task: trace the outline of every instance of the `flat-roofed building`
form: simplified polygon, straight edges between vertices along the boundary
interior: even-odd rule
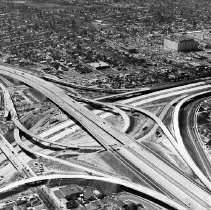
[[[190,38],[184,35],[176,35],[172,36],[168,36],[165,38],[164,39],[164,49],[168,50],[179,51],[194,51],[198,50],[199,44],[199,43],[192,38]]]

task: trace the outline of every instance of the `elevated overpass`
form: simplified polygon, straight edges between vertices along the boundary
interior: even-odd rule
[[[198,96],[201,96],[208,93],[211,93],[211,90],[207,91],[204,91],[185,98],[180,101],[176,106],[174,111],[173,122],[175,134],[179,150],[181,155],[182,155],[186,162],[193,170],[200,179],[206,186],[210,191],[211,189],[211,182],[199,168],[194,161],[187,150],[185,146],[184,141],[181,135],[179,124],[179,119],[181,107],[190,100]],[[208,171],[211,169],[207,169]]]
[[[142,147],[131,138],[116,129],[112,128],[110,124],[94,115],[83,107],[78,103],[69,97],[62,91],[60,89],[49,83],[45,82],[39,78],[17,70],[1,68],[0,73],[17,79],[33,87],[41,92],[49,98],[55,103],[72,116],[80,123],[85,127],[87,131],[93,135],[97,141],[115,156],[114,151],[111,145],[116,145],[123,146],[119,152],[120,154],[142,171],[152,177],[157,183],[162,185],[169,193],[175,196],[178,200],[189,208],[194,209],[207,209],[211,208],[210,200],[210,196],[207,192],[185,179],[185,177],[181,177],[178,172],[173,170],[174,169],[169,170],[168,166],[160,160],[145,148]],[[180,181],[177,180],[178,176],[180,176]],[[184,183],[188,183],[187,185]]]
[[[163,206],[162,205],[161,203],[167,204],[170,208],[181,210],[186,210],[187,208],[173,201],[166,196],[162,194],[141,185],[117,178],[103,177],[94,176],[86,175],[70,175],[56,174],[52,174],[54,175],[49,175],[41,176],[25,179],[26,180],[17,181],[4,187],[0,189],[0,195],[6,192],[22,186],[27,184],[34,183],[42,181],[60,179],[73,179],[79,180],[77,179],[87,180],[100,181],[108,183],[115,184],[126,187],[132,190],[134,190],[138,192],[148,196],[152,198],[152,199],[156,199],[161,202],[159,205]],[[165,207],[161,208],[165,210]]]

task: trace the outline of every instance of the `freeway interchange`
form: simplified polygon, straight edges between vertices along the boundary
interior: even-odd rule
[[[42,93],[45,97],[49,99],[78,123],[99,144],[99,148],[103,148],[111,157],[122,165],[136,177],[136,186],[138,181],[146,183],[147,189],[141,187],[135,189],[151,196],[153,193],[155,199],[159,200],[176,209],[211,209],[211,186],[209,169],[210,164],[200,146],[193,141],[192,131],[184,137],[183,129],[180,128],[181,124],[180,120],[182,107],[192,99],[211,93],[209,80],[203,80],[188,84],[184,84],[174,87],[170,86],[156,91],[152,90],[146,93],[140,91],[137,97],[137,90],[134,91],[134,98],[132,92],[125,93],[125,98],[130,95],[129,99],[122,99],[124,93],[121,93],[121,100],[110,103],[103,102],[103,99],[95,100],[85,99],[73,96],[54,84],[24,71],[4,66],[0,66],[0,75],[12,78],[18,80]],[[51,141],[45,137],[41,137],[28,130],[20,121],[11,97],[7,87],[0,83],[4,98],[5,118],[10,115],[15,127],[14,134],[14,138],[17,144],[25,151],[37,157],[42,157],[81,171],[98,177],[102,177],[111,181],[115,180],[134,189],[134,182],[123,176],[121,177],[117,174],[106,171],[87,163],[82,163],[76,160],[69,161],[61,159],[35,151],[23,143],[19,130],[23,134],[28,136],[36,142],[46,145],[49,147],[66,150],[76,150],[83,147]],[[125,114],[129,112],[133,113],[136,112],[146,116],[155,122],[155,124],[150,132],[156,131],[159,127],[164,134],[175,151],[199,179],[201,184],[198,183],[173,164],[142,143],[144,137],[136,141],[134,137],[127,134],[131,123],[129,117]],[[31,170],[27,164],[20,161],[16,158],[17,154],[13,148],[2,134],[0,148],[19,172],[26,175],[24,181],[12,184],[7,187],[0,189],[0,194],[15,187],[31,182],[29,177],[37,177]],[[124,126],[121,130],[114,127],[107,121],[86,108],[81,102],[91,105],[100,106],[104,108],[109,109],[121,116],[124,122]],[[170,102],[166,105],[159,116],[141,107],[142,106],[159,101],[165,100],[170,98]],[[163,121],[164,117],[169,113],[173,108],[172,127],[172,131]],[[188,140],[194,143],[191,143],[196,152],[197,157],[195,159],[190,153],[185,145]],[[63,178],[60,174],[55,174],[54,177],[48,176],[37,178],[34,181],[41,179],[48,180],[55,178]],[[187,128],[192,120],[190,119],[191,111],[189,111],[187,118]],[[97,113],[103,115],[103,110]]]

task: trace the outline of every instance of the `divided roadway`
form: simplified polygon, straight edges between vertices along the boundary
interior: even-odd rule
[[[196,83],[195,83],[167,90],[158,91],[154,93],[146,94],[148,95],[143,95],[129,99],[121,101],[120,102],[120,103],[137,107],[148,103],[152,103],[154,100],[158,100],[174,96],[177,96],[179,99],[179,95],[189,94],[190,93],[196,91],[203,90],[211,87],[210,86],[210,85],[205,82],[198,82]],[[68,126],[70,126],[74,124],[74,122],[70,120],[68,121],[63,123],[59,126],[56,127],[57,130],[54,130],[54,128],[50,129],[42,134],[40,135],[43,137],[50,135],[53,131],[58,131],[58,129],[62,129]],[[64,132],[56,136],[51,138],[51,140],[58,139],[61,134],[63,138],[64,136],[69,134],[73,131],[79,129],[79,127],[77,126],[72,126],[71,129],[67,130]],[[104,118],[110,116],[112,115],[109,113],[104,113],[103,111],[97,110],[93,110],[94,113],[100,115],[100,117]],[[129,120],[125,117],[125,125],[122,131],[125,132],[127,131],[128,125]],[[102,100],[99,99],[91,100],[97,102]],[[91,101],[86,99],[87,103]],[[79,100],[81,100],[80,97]]]
[[[180,152],[180,153],[185,160],[186,162],[192,169],[195,173],[210,191],[211,191],[211,185],[210,176],[209,179],[208,179],[203,172],[202,172],[188,152],[183,139],[180,128],[180,112],[183,105],[192,99],[196,97],[201,96],[205,94],[207,94],[211,92],[211,90],[207,90],[209,91],[204,91],[187,97],[181,100],[176,106],[174,110],[173,121],[174,129],[176,138]],[[207,164],[202,164],[206,167],[207,167]],[[199,147],[195,147],[196,150]],[[211,169],[207,168],[208,171]],[[207,161],[205,160],[207,159],[203,160],[201,161]],[[202,151],[198,151],[196,152],[200,152]],[[208,176],[210,175],[208,174],[207,174]]]
[[[120,154],[142,171],[146,172],[153,180],[155,180],[164,187],[179,200],[189,208],[194,209],[210,209],[211,207],[210,195],[207,192],[195,185],[180,174],[172,169],[170,170],[168,166],[144,148],[139,145],[135,140],[124,134],[118,130],[113,128],[109,123],[101,119],[72,99],[67,96],[62,90],[56,87],[56,86],[46,82],[41,79],[26,73],[21,72],[17,70],[9,69],[1,68],[0,73],[17,79],[33,87],[45,95],[64,110],[76,119],[88,132],[94,136],[97,141],[109,151],[113,154],[113,150],[112,145],[116,145],[123,146],[123,152],[120,151]],[[181,181],[177,181],[179,175]],[[174,173],[170,173],[171,170]],[[136,149],[134,152],[134,147]]]

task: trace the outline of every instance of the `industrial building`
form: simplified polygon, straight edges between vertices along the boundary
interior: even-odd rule
[[[199,43],[192,38],[186,37],[188,36],[180,35],[176,35],[172,36],[169,36],[164,39],[164,49],[168,50],[179,51],[194,51],[198,50],[199,44]]]

